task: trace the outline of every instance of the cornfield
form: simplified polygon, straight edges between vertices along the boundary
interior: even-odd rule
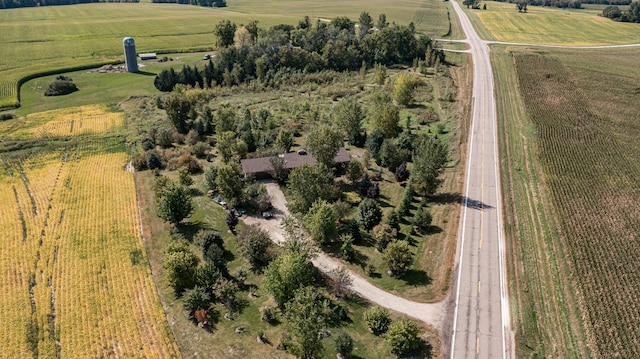
[[[1,357],[9,358],[92,358],[107,357],[130,358],[173,358],[179,354],[154,285],[141,236],[133,174],[123,170],[129,158],[118,140],[86,138],[60,153],[54,151],[19,159],[0,156],[0,227],[4,236],[0,251],[0,336]],[[57,114],[54,121],[64,122],[63,115]]]
[[[567,256],[568,265],[571,270],[567,275],[578,290],[577,296],[592,357],[640,358],[640,263],[637,259],[640,248],[640,206],[638,202],[640,195],[640,163],[635,146],[622,135],[618,124],[593,110],[591,103],[571,79],[561,62],[550,56],[534,54],[515,55],[518,78],[528,114],[535,127],[537,154],[545,173],[545,183],[549,191],[560,224],[561,242]],[[606,87],[589,91],[607,92]],[[636,127],[627,127],[627,131],[638,131]]]

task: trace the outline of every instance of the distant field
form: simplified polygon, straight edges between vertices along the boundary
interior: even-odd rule
[[[138,52],[176,52],[206,50],[212,49],[214,45],[213,27],[222,19],[228,19],[239,24],[258,19],[260,28],[282,23],[295,24],[306,15],[315,18],[331,19],[340,16],[348,16],[356,21],[361,11],[369,11],[375,22],[380,13],[385,13],[389,22],[406,25],[412,21],[416,24],[417,31],[442,36],[449,32],[449,22],[445,3],[435,0],[404,0],[392,2],[382,0],[347,2],[332,0],[320,2],[306,1],[275,1],[239,0],[230,2],[226,9],[203,8],[198,6],[142,3],[107,3],[0,10],[0,46],[3,50],[0,62],[0,108],[16,104],[16,91],[15,82],[28,75],[51,70],[77,67],[122,60],[122,38],[129,35],[135,38]]]
[[[513,318],[520,342],[519,352],[522,356],[559,357],[639,357],[640,332],[637,325],[640,316],[640,267],[636,258],[639,251],[640,197],[640,161],[636,155],[640,149],[637,139],[640,134],[637,118],[636,102],[640,72],[634,62],[640,55],[639,49],[601,50],[555,50],[541,53],[519,50],[495,57],[501,69],[515,64],[515,79],[498,71],[497,76],[504,87],[497,103],[508,121],[501,121],[504,132],[502,147],[505,154],[503,187],[507,201],[505,225],[512,249],[512,296],[519,307]],[[525,111],[509,105],[511,101],[520,101]],[[522,97],[508,95],[518,85]]]
[[[596,15],[598,12],[591,9],[579,10],[566,10],[545,7],[529,6],[527,13],[519,13],[513,3],[487,2],[487,10],[467,11],[482,24],[495,40],[509,42],[540,44],[571,45],[603,45],[640,43],[640,28],[638,24],[616,22]]]
[[[87,134],[113,132],[122,127],[123,114],[106,113],[103,108],[95,106],[33,115],[29,118],[2,122],[5,142],[64,141],[60,136],[67,136],[66,145],[57,147],[39,147],[36,154],[21,157],[19,151],[0,155],[2,170],[0,174],[0,223],[3,233],[0,257],[0,321],[4,323],[0,332],[0,346],[6,358],[78,358],[123,357],[167,358],[180,357],[164,313],[151,274],[149,263],[142,242],[133,175],[123,169],[129,159],[121,138],[103,135],[99,138],[86,137]]]

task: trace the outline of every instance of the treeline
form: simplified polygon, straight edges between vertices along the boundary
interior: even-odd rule
[[[226,0],[152,0],[152,3],[171,3],[176,4],[195,5],[209,7],[227,7]]]
[[[619,5],[629,5],[632,0],[528,0],[524,1],[529,5],[536,6],[541,6],[561,8],[571,8],[578,9],[582,8],[582,4],[596,4]],[[509,0],[510,3],[519,3],[522,1]],[[505,1],[497,0],[496,1],[503,2]]]
[[[640,6],[638,2],[633,2],[629,7],[628,11],[622,11],[618,6],[612,5],[606,7],[603,10],[602,16],[611,19],[615,21],[624,22],[629,22],[640,23]]]
[[[198,87],[232,86],[250,82],[256,79],[267,85],[284,72],[299,71],[310,73],[326,70],[341,71],[371,68],[375,64],[387,65],[400,64],[409,64],[419,61],[425,61],[427,66],[445,62],[444,51],[433,48],[432,38],[422,35],[416,38],[413,24],[406,26],[391,25],[379,20],[376,31],[370,16],[365,11],[361,16],[359,26],[345,17],[336,18],[330,23],[317,21],[313,26],[307,16],[296,27],[289,25],[278,25],[266,30],[258,29],[255,22],[239,27],[227,20],[221,21],[214,31],[221,49],[202,71],[196,67],[185,66],[179,73],[172,69],[162,71],[155,79],[155,87],[162,91],[171,91],[176,84],[183,84]]]
[[[112,3],[138,3],[140,0],[0,0],[0,9],[16,8],[29,7],[44,6],[67,5],[81,4],[92,3],[107,2]]]

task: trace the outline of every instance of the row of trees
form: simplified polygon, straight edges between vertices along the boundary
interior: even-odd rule
[[[43,6],[65,5],[69,5],[91,3],[107,2],[124,3],[138,3],[140,0],[0,0],[0,9]]]
[[[173,3],[191,5],[195,5],[207,7],[226,7],[227,5],[226,0],[152,0],[152,3]]]
[[[239,85],[257,79],[264,83],[269,83],[278,72],[288,69],[303,70],[307,72],[317,72],[323,70],[332,70],[339,71],[360,69],[363,65],[370,67],[376,63],[387,65],[402,63],[412,63],[414,59],[429,60],[429,67],[438,59],[443,63],[445,59],[444,52],[433,48],[431,38],[422,35],[416,38],[413,26],[387,26],[377,31],[363,31],[364,28],[372,29],[371,18],[367,13],[362,13],[360,27],[346,17],[335,18],[330,24],[317,21],[314,27],[307,16],[297,27],[281,24],[268,29],[258,28],[255,21],[248,25],[239,27],[228,20],[222,20],[214,30],[220,50],[201,72],[198,68],[185,68],[179,73],[171,69],[163,71],[156,77],[155,86],[162,91],[171,91],[177,83],[203,87]]]
[[[640,23],[640,4],[637,2],[632,2],[627,11],[622,11],[618,6],[612,5],[605,7],[603,10],[602,16],[611,19],[615,21],[624,22],[629,22]]]

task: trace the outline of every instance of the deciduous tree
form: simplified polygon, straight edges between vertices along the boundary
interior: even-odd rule
[[[245,185],[240,177],[241,173],[241,169],[237,163],[230,163],[219,168],[216,180],[216,184],[219,191],[224,197],[227,202],[232,206],[237,206],[243,199]]]
[[[333,182],[333,177],[328,168],[321,163],[312,166],[305,164],[292,170],[289,175],[289,181],[288,185],[289,195],[289,200],[288,207],[292,212],[301,213],[306,213],[308,210],[317,199],[329,199]]]
[[[170,182],[162,192],[162,195],[159,200],[158,207],[158,214],[163,220],[176,226],[193,212],[193,205],[192,200],[186,188],[176,183]]]
[[[334,164],[334,159],[343,143],[342,135],[338,129],[330,125],[323,124],[312,129],[309,133],[307,139],[307,148],[312,155],[313,155],[317,162],[324,164],[328,168],[332,168]]]
[[[322,352],[322,342],[319,334],[322,329],[326,328],[329,318],[325,310],[326,306],[322,297],[314,287],[307,287],[298,292],[292,300],[286,304],[286,309],[284,317],[286,326],[292,336],[293,341],[291,351],[296,357],[306,359],[317,358]]]
[[[363,145],[364,137],[362,126],[362,120],[364,119],[365,115],[360,105],[354,97],[348,97],[339,101],[334,110],[333,117],[333,121],[340,129],[351,145],[360,147]]]
[[[395,241],[387,246],[387,247],[383,254],[383,257],[392,275],[398,277],[402,276],[413,263],[413,255],[406,241]]]
[[[446,145],[440,141],[427,136],[423,136],[418,140],[418,144],[414,152],[413,159],[414,166],[412,170],[412,176],[414,185],[419,192],[425,195],[433,195],[442,181],[440,177],[446,163],[448,155],[448,150]]]
[[[316,242],[323,244],[328,242],[337,235],[336,224],[338,217],[333,206],[326,201],[318,198],[313,204],[304,218],[305,225],[309,233]]]
[[[303,252],[291,252],[280,256],[271,262],[265,271],[265,289],[272,294],[278,305],[282,306],[293,297],[298,290],[314,282],[315,269],[309,259],[307,254]]]
[[[229,20],[221,20],[214,28],[214,35],[216,36],[218,47],[226,47],[230,46],[234,44],[234,35],[236,31],[237,26]]]
[[[391,352],[399,356],[403,356],[416,349],[420,346],[420,339],[418,336],[419,330],[416,324],[412,321],[406,318],[402,318],[390,324],[386,337],[387,342],[391,345]]]
[[[252,267],[256,268],[266,264],[270,258],[269,248],[271,247],[272,241],[268,233],[255,225],[250,225],[241,230],[237,237],[238,243],[238,248],[242,256],[250,263]]]

